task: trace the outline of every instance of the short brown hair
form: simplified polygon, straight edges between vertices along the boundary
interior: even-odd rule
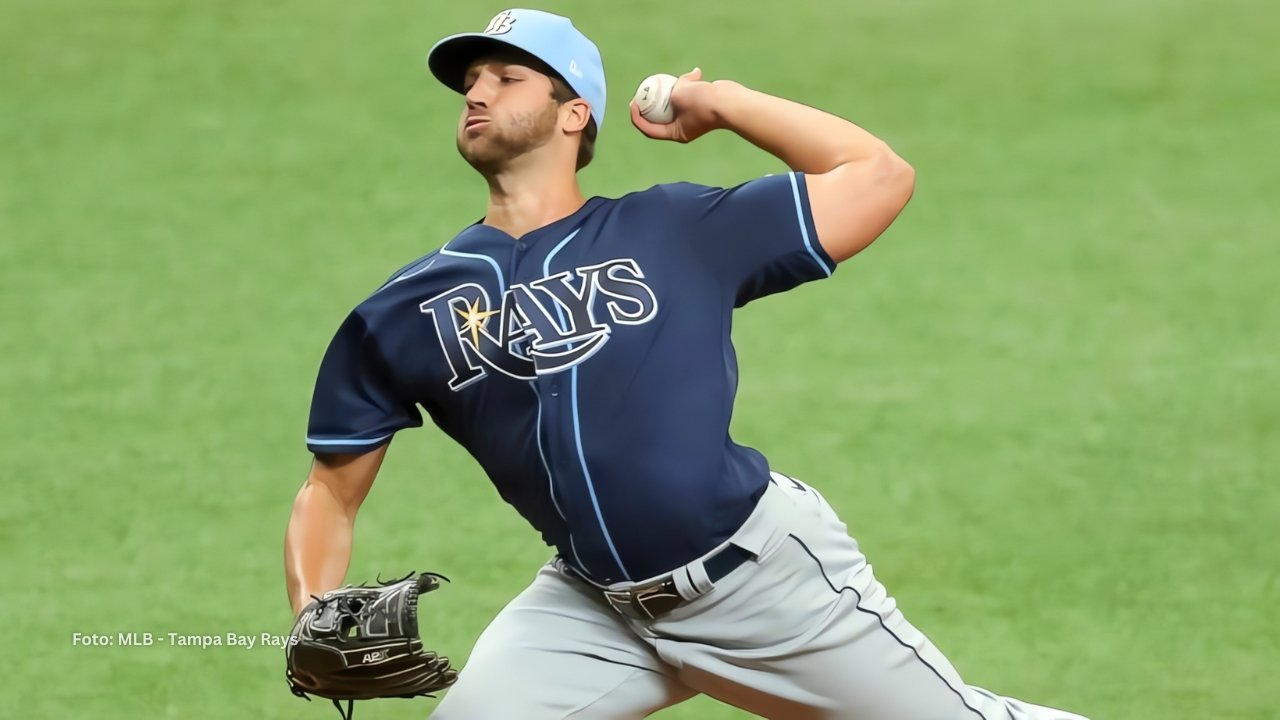
[[[589,164],[594,156],[595,143],[598,131],[594,117],[591,117],[581,136],[576,165],[576,169],[580,170]],[[548,74],[552,85],[551,98],[560,105],[580,97],[565,81],[552,71]]]

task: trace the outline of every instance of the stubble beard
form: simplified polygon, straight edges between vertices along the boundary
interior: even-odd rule
[[[492,177],[507,168],[513,160],[548,143],[555,129],[558,112],[557,104],[551,101],[544,109],[513,115],[500,126],[492,120],[478,137],[468,138],[464,129],[458,133],[457,150],[473,168],[485,177]]]

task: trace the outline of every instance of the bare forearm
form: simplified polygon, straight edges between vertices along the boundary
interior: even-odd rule
[[[340,586],[345,578],[351,556],[354,517],[324,484],[308,481],[297,494],[286,535],[285,550],[286,583],[290,602],[296,616],[313,595],[317,595]]]
[[[814,174],[829,172],[840,165],[877,159],[890,150],[883,141],[849,121],[818,109],[753,90],[733,81],[720,80],[712,83],[715,95],[713,103],[719,126],[732,131],[763,150],[777,157],[794,170]]]
[[[304,485],[296,497],[286,534],[285,547],[286,586],[290,601],[296,615],[313,596],[341,586],[350,563],[354,521],[357,513],[375,479],[387,449],[385,444],[364,454],[333,454],[317,455]]]

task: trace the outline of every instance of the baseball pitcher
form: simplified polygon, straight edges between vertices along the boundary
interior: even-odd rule
[[[837,514],[814,487],[773,469],[761,451],[735,443],[729,433],[738,373],[730,329],[735,308],[828,276],[887,229],[913,194],[914,170],[882,141],[845,119],[726,80],[706,81],[697,69],[674,82],[658,125],[631,105],[631,122],[650,139],[689,143],[710,132],[731,132],[776,157],[791,170],[726,188],[680,183],[658,185],[617,198],[584,197],[575,173],[590,162],[605,121],[606,80],[599,50],[567,18],[534,10],[503,11],[481,32],[448,36],[430,49],[429,70],[463,99],[455,139],[460,154],[486,181],[489,193],[485,217],[394,274],[343,319],[319,366],[306,442],[316,459],[294,505],[286,540],[287,589],[308,638],[373,624],[357,612],[377,600],[377,589],[344,621],[331,618],[351,553],[353,522],[396,432],[431,421],[470,452],[499,491],[556,552],[528,586],[493,619],[434,714],[444,720],[639,718],[702,693],[765,718],[879,720],[1083,720],[1078,715],[1026,703],[968,685],[935,646],[903,617]],[[428,659],[426,689],[440,690],[455,680],[438,658]],[[298,658],[289,669],[300,685],[320,672]],[[365,651],[342,667],[382,657]]]

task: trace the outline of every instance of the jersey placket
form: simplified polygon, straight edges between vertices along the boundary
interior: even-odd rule
[[[567,370],[538,377],[533,384],[539,395],[539,450],[544,451],[543,440],[549,437],[554,450],[545,466],[550,478],[550,491],[557,510],[561,510],[555,491],[565,489],[565,481],[576,475],[585,492],[601,538],[610,556],[612,568],[606,573],[600,573],[598,568],[587,567],[578,556],[575,535],[582,536],[583,511],[571,512],[572,520],[561,512],[569,531],[570,544],[577,566],[607,582],[631,579],[620,557],[606,524],[585,458],[577,383],[577,365]],[[526,262],[517,261],[512,264],[519,269],[516,282],[527,284],[535,279],[549,277],[553,274],[552,263],[579,233],[575,230],[570,232],[549,249],[539,268],[536,259],[537,253]],[[555,314],[561,330],[568,333],[570,320],[560,306],[555,304]],[[515,252],[523,254],[531,245],[523,239],[516,243]],[[564,392],[567,375],[568,393]],[[580,498],[574,506],[583,505]],[[562,258],[558,265],[566,265]],[[566,349],[574,349],[572,342]]]
[[[558,477],[565,473],[553,471],[547,452],[544,426],[555,427],[559,413],[554,401],[559,396],[558,385],[550,391],[552,402],[546,402],[539,378],[535,378],[527,382],[537,401],[537,412],[535,420],[535,441],[542,467],[547,476],[548,492],[553,506],[567,529],[574,563],[581,568],[583,564],[577,553],[573,537],[573,528],[559,501]],[[524,260],[530,245],[526,240],[520,239],[513,242],[508,265],[508,277],[515,283],[526,284],[538,278],[530,271],[521,270],[525,265]],[[529,263],[528,268],[536,268],[536,262]]]

